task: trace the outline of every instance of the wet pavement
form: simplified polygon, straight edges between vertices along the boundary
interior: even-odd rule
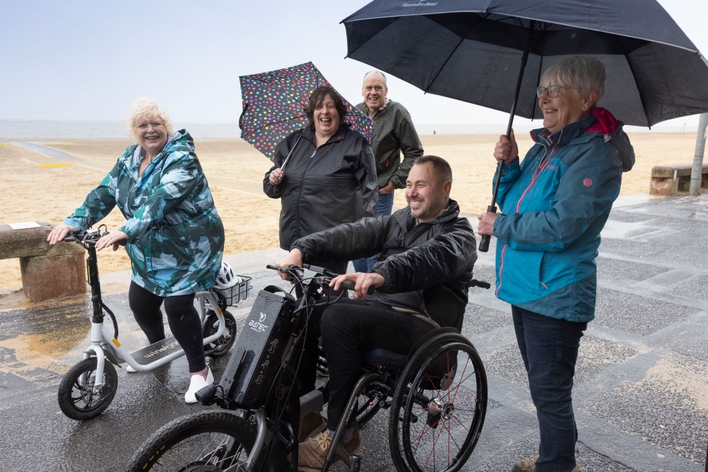
[[[590,325],[581,343],[573,401],[579,430],[577,457],[582,471],[704,471],[708,438],[708,343],[705,338],[708,313],[708,198],[680,197],[654,199],[641,195],[618,200],[605,229],[597,263],[599,286],[596,318]],[[87,341],[89,303],[81,299],[24,308],[0,309],[0,448],[3,452],[2,470],[119,471],[142,441],[153,431],[177,416],[205,409],[198,405],[184,405],[182,396],[188,385],[186,361],[182,358],[165,367],[147,373],[129,374],[118,368],[118,391],[110,407],[100,417],[81,423],[63,416],[57,404],[57,389],[62,376],[81,356]],[[491,290],[471,289],[464,330],[482,356],[487,371],[490,401],[480,442],[462,471],[507,472],[516,461],[534,455],[538,440],[536,420],[512,326],[509,305],[495,299]],[[231,309],[241,328],[258,290],[269,284],[283,284],[264,264],[277,260],[283,251],[274,249],[226,258],[240,274],[251,276],[254,290],[246,301]],[[387,413],[381,413],[362,430],[362,471],[392,471],[386,440]],[[105,298],[118,317],[121,342],[136,350],[145,342],[130,314],[125,289]],[[480,254],[474,277],[492,281],[494,240],[489,253]],[[226,366],[228,356],[210,361],[217,379]],[[119,280],[127,287],[128,274],[110,274],[111,281]]]

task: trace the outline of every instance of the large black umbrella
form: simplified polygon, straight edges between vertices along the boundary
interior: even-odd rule
[[[591,55],[602,61],[607,71],[606,91],[599,104],[607,108],[620,120],[629,125],[648,126],[669,119],[708,111],[708,63],[669,15],[655,0],[457,0],[433,1],[375,0],[344,20],[348,44],[348,56],[387,72],[428,92],[511,113],[507,130],[509,136],[514,115],[529,118],[541,118],[535,90],[543,70],[570,55]],[[479,249],[486,250],[490,238],[484,237]],[[495,211],[497,184],[489,211]]]

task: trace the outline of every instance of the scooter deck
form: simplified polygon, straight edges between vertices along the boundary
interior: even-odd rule
[[[173,335],[165,339],[152,344],[130,354],[139,364],[147,364],[149,363],[165,357],[181,349],[181,347]]]

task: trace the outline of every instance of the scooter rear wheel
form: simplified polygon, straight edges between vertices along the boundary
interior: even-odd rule
[[[61,411],[68,417],[75,420],[86,420],[94,418],[103,412],[111,404],[116,392],[118,380],[115,368],[107,359],[104,364],[104,374],[103,385],[98,392],[94,391],[94,386],[96,382],[96,373],[97,361],[96,356],[83,360],[71,368],[62,379],[58,392],[58,400]]]
[[[224,310],[225,332],[221,337],[215,341],[204,346],[205,354],[214,358],[223,356],[229,352],[235,341],[237,336],[237,326],[234,316],[229,312]],[[203,339],[216,333],[218,329],[218,318],[215,312],[208,310],[203,329]]]

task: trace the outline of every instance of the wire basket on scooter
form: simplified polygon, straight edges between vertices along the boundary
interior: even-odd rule
[[[247,298],[251,288],[251,277],[243,275],[237,276],[237,280],[241,280],[231,287],[219,290],[219,291],[224,298],[227,306],[232,306]]]

